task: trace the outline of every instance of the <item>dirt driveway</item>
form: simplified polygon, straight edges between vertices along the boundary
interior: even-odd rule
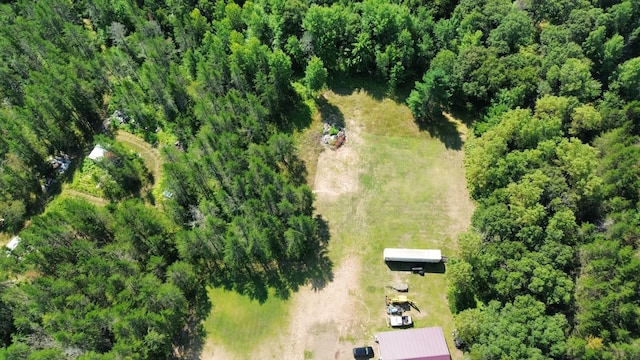
[[[357,306],[359,301],[359,278],[362,271],[359,256],[349,256],[334,268],[333,281],[323,288],[317,291],[308,286],[294,296],[290,314],[292,321],[288,329],[281,337],[276,346],[271,346],[269,351],[260,355],[262,359],[298,360],[303,359],[352,359],[352,346],[343,340],[350,338],[358,329],[354,328],[358,325],[357,313],[351,310]],[[345,120],[347,131],[347,143],[337,150],[326,150],[319,155],[315,176],[313,190],[316,195],[316,203],[320,213],[325,205],[329,207],[344,197],[356,194],[359,189],[360,158],[359,152],[363,144],[360,126],[352,117]]]

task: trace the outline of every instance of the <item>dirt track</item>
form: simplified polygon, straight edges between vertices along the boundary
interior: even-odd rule
[[[268,359],[297,360],[309,357],[313,359],[352,359],[352,346],[344,342],[354,331],[353,326],[358,323],[356,312],[349,310],[355,308],[359,300],[358,292],[361,269],[360,259],[356,256],[349,256],[334,268],[333,281],[319,291],[315,291],[308,287],[296,294],[293,301],[291,316],[292,322],[287,332],[282,336],[278,346],[272,347],[268,357],[261,357]],[[352,118],[345,119],[347,131],[347,142],[337,150],[325,150],[318,159],[313,189],[320,212],[325,204],[331,205],[342,197],[355,194],[359,191],[360,153],[363,143],[358,122]]]

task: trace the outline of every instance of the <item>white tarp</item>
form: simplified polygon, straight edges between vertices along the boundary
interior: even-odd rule
[[[102,147],[103,146],[98,145],[97,144],[88,156],[88,158],[93,160],[97,160],[101,158],[106,154],[107,150]]]
[[[13,251],[18,245],[21,239],[17,236],[16,236],[11,239],[11,241],[5,246],[11,251]]]

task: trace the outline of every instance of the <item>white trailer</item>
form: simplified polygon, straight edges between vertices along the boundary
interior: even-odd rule
[[[383,253],[384,261],[401,262],[424,263],[438,263],[443,261],[441,250],[427,249],[415,249],[393,248],[385,248]]]

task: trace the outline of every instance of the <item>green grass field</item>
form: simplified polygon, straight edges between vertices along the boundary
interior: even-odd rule
[[[445,274],[438,273],[428,274],[423,277],[406,273],[391,273],[382,260],[382,252],[385,247],[441,249],[444,255],[455,256],[457,248],[455,240],[456,236],[450,232],[453,227],[446,204],[447,182],[440,178],[444,174],[437,168],[439,151],[423,140],[391,137],[376,137],[367,142],[386,148],[384,155],[372,150],[368,156],[369,169],[365,174],[374,174],[367,183],[365,197],[369,199],[367,206],[368,242],[364,256],[370,266],[363,274],[361,287],[367,290],[365,300],[369,308],[380,308],[385,294],[393,295],[393,292],[383,287],[398,280],[409,283],[410,287],[409,295],[418,305],[421,311],[415,318],[417,327],[432,326],[442,326],[448,334],[452,328],[450,314],[445,296],[446,290]]]
[[[361,249],[362,262],[367,264],[362,274],[360,287],[363,291],[366,308],[361,310],[361,318],[367,318],[369,314],[382,312],[385,294],[394,295],[385,286],[399,280],[410,284],[409,297],[417,303],[422,312],[413,314],[417,327],[441,326],[448,335],[454,328],[446,297],[446,278],[444,274],[434,273],[422,277],[404,272],[391,272],[381,259],[384,247],[430,248],[441,249],[445,256],[455,257],[457,249],[456,239],[458,234],[466,229],[473,209],[468,197],[462,164],[462,151],[455,149],[447,149],[446,144],[456,143],[464,137],[464,127],[448,135],[461,139],[443,139],[433,138],[428,131],[422,131],[414,121],[408,109],[388,99],[377,101],[362,92],[346,96],[328,95],[329,101],[341,109],[345,117],[359,118],[364,125],[363,138],[363,150],[360,155],[361,168],[359,193],[347,203],[336,206],[324,205],[319,210],[326,213],[339,212],[335,219],[350,219],[342,223],[336,222],[330,223],[335,233],[348,234],[340,237],[340,244],[332,248],[335,257]],[[367,327],[369,335],[387,329],[383,316],[373,316]],[[356,209],[363,214],[356,217],[350,216]],[[443,127],[448,128],[455,124],[447,123]],[[452,349],[454,358],[460,355]],[[355,224],[351,219],[360,219]]]
[[[357,191],[342,195],[337,199],[326,200],[319,194],[316,203],[317,212],[327,219],[332,236],[329,247],[329,256],[337,266],[348,256],[358,256],[362,265],[358,296],[363,305],[356,308],[362,326],[341,338],[342,343],[356,343],[370,339],[375,332],[387,330],[384,314],[384,295],[394,293],[385,286],[398,281],[408,282],[410,288],[409,296],[421,310],[413,314],[416,327],[441,326],[447,335],[453,330],[453,320],[446,298],[446,278],[444,273],[430,273],[423,277],[405,272],[391,272],[381,258],[384,247],[438,248],[445,256],[454,257],[457,250],[456,237],[468,227],[473,208],[467,194],[460,145],[452,148],[450,144],[461,144],[464,137],[464,127],[444,119],[443,130],[438,126],[421,127],[416,124],[408,108],[389,99],[375,99],[362,90],[349,94],[340,95],[328,91],[319,107],[321,117],[328,107],[334,119],[336,111],[349,124],[357,124],[357,129],[347,129],[347,145],[357,149]],[[213,289],[210,293],[214,307],[206,325],[210,341],[221,344],[239,359],[248,358],[256,345],[278,337],[288,326],[287,314],[292,302],[270,299],[262,305],[235,294]],[[316,115],[310,128],[297,136],[303,159],[309,164],[315,165],[319,150],[313,143],[320,130],[320,120]],[[253,339],[241,346],[232,334],[242,334],[242,338]],[[448,339],[454,360],[462,358]],[[305,349],[304,358],[315,358],[312,351]],[[353,142],[357,133],[358,145],[349,143],[351,133]],[[309,173],[314,176],[321,173],[312,168]],[[236,321],[229,312],[241,314]]]
[[[261,304],[256,301],[251,301],[248,297],[220,289],[209,289],[208,293],[212,304],[212,312],[203,324],[208,336],[222,341],[228,349],[233,349],[235,353],[242,354],[251,349],[252,345],[278,331],[283,324],[288,324],[287,302],[270,295],[267,301]]]

